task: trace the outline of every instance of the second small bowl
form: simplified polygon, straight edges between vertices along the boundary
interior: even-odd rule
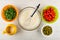
[[[49,37],[53,35],[53,30],[51,26],[49,25],[45,25],[41,28],[41,32],[44,37]],[[51,34],[47,35],[46,36],[43,32],[43,28],[47,26],[50,27],[52,30]],[[46,30],[45,29],[45,31],[46,31]]]

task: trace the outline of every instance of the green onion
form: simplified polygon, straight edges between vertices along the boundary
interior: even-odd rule
[[[7,20],[11,20],[15,18],[16,14],[16,13],[15,9],[11,7],[12,8],[8,8],[10,9],[5,10],[5,15]]]

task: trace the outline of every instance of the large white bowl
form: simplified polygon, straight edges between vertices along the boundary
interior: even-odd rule
[[[19,22],[19,18],[18,17],[18,22],[21,28],[25,30],[31,31],[36,29],[40,26],[41,22],[41,19],[40,21],[39,25],[36,27],[32,29],[27,29],[22,26]],[[33,7],[26,7],[22,9],[21,12],[25,9],[28,8],[36,9]],[[37,11],[40,15],[40,20],[41,18],[41,16],[40,12],[37,10]],[[19,15],[20,17],[20,14]]]

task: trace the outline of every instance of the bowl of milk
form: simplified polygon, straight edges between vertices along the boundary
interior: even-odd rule
[[[23,8],[20,13],[19,16],[19,25],[20,25],[22,29],[32,31],[30,30],[35,30],[36,29],[40,26],[41,22],[41,15],[38,10],[37,10],[33,16],[32,18],[31,16],[33,13],[35,9],[34,7],[25,7],[27,8]]]

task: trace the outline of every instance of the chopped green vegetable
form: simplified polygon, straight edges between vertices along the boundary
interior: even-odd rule
[[[50,35],[52,32],[52,28],[49,26],[45,26],[43,29],[43,33],[46,35]]]
[[[5,15],[7,20],[11,20],[15,18],[16,14],[16,13],[15,9],[11,7],[12,8],[8,8],[10,9],[5,10]]]

